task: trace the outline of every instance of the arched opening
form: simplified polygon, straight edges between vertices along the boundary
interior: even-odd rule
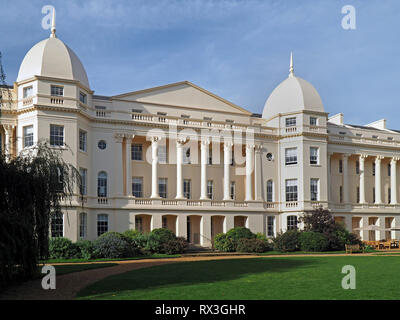
[[[139,214],[135,215],[135,230],[139,231],[143,233],[147,233],[151,231],[151,222],[152,216],[147,214]]]
[[[175,234],[176,234],[176,230],[177,216],[175,215],[163,215],[162,218],[162,228],[164,228],[170,230]]]
[[[248,217],[246,216],[235,216],[234,219],[234,227],[248,227],[248,222],[247,224]]]
[[[211,233],[212,243],[214,243],[214,238],[217,234],[222,233],[223,233],[223,229],[225,217],[223,216],[212,216],[211,219]]]
[[[200,244],[200,232],[201,216],[195,215],[191,215],[187,216],[187,240],[192,244],[196,244],[196,245]]]

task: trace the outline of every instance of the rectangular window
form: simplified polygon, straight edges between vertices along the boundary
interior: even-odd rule
[[[131,147],[131,156],[132,160],[142,160],[142,145],[140,144],[132,144]]]
[[[33,145],[33,125],[29,125],[31,126],[27,126],[23,127],[23,147],[28,147]]]
[[[270,237],[274,237],[274,223],[275,217],[273,216],[268,216],[267,219],[267,236]]]
[[[298,194],[297,179],[289,179],[287,180],[286,181],[286,200],[287,202],[292,201],[297,201],[298,199]]]
[[[167,147],[166,145],[162,145],[158,147],[158,151],[159,163],[162,164],[166,164],[167,162]]]
[[[375,188],[373,188],[372,192],[373,190],[373,202],[374,204],[376,200],[375,193]]]
[[[357,175],[360,174],[360,164],[358,160],[355,162],[356,173]]]
[[[212,146],[210,143],[208,151],[208,165],[212,165]]]
[[[316,147],[310,147],[310,164],[315,165],[317,165],[319,160],[318,153],[319,155],[319,149]]]
[[[50,145],[53,146],[63,146],[64,144],[64,127],[60,125],[55,125],[51,124],[50,127]]]
[[[23,97],[24,99],[32,96],[33,94],[33,88],[34,87],[31,86],[23,88]]]
[[[135,230],[140,231],[138,232],[143,232],[143,221],[142,217],[135,216]]]
[[[310,117],[310,126],[316,126],[317,124],[317,118],[315,117]]]
[[[231,155],[231,166],[235,165],[234,164],[234,148],[232,148]]]
[[[81,239],[85,239],[87,236],[87,217],[86,213],[80,213],[80,237]]]
[[[183,150],[183,158],[182,160],[183,164],[189,164],[191,163],[190,158],[190,147],[185,147]]]
[[[81,195],[86,195],[87,193],[87,169],[84,168],[80,168],[79,170],[81,179],[80,190]]]
[[[391,166],[390,162],[387,166],[387,171],[388,169],[387,173],[390,178],[391,174]]]
[[[231,181],[230,186],[230,198],[233,200],[235,200],[236,196],[236,185],[234,181]]]
[[[134,197],[141,198],[143,197],[143,178],[141,177],[136,177],[132,178],[132,194]]]
[[[342,203],[343,201],[343,189],[341,185],[339,188],[339,202]]]
[[[339,160],[339,173],[342,173],[343,171],[343,161],[341,160]]]
[[[79,149],[82,151],[86,152],[87,150],[87,132],[83,130],[79,130]]]
[[[273,182],[272,180],[268,180],[267,182],[266,189],[266,201],[269,202],[273,202]]]
[[[288,117],[290,118],[286,118],[285,121],[286,127],[295,127],[296,125],[296,117]]]
[[[392,203],[391,202],[391,189],[389,186],[388,191],[388,204]]]
[[[63,214],[59,212],[54,214],[51,219],[51,237],[54,238],[59,237],[63,237],[63,230],[64,232],[63,225]]]
[[[158,183],[159,189],[159,196],[162,198],[167,198],[167,178],[159,178],[159,185]]]
[[[87,104],[87,95],[82,92],[80,92],[79,97],[80,102],[84,104]]]
[[[63,96],[64,94],[64,88],[60,86],[51,85],[51,96]]]
[[[108,216],[107,214],[99,214],[97,217],[97,235],[100,236],[105,233],[108,232],[109,227]]]
[[[319,199],[319,191],[318,193],[319,185],[319,179],[315,179],[313,177],[310,181],[310,187],[311,201],[318,201]]]
[[[372,175],[375,176],[375,173],[376,167],[375,163],[372,163]]]
[[[356,189],[356,203],[360,203],[360,189],[358,186]]]
[[[292,215],[287,217],[287,230],[293,230],[297,229],[297,223],[298,225],[297,216]]]
[[[297,148],[289,148],[285,149],[285,164],[288,165],[297,164]]]
[[[213,182],[212,180],[208,180],[207,183],[207,196],[209,199],[213,199]]]
[[[184,193],[184,197],[187,199],[191,199],[191,180],[189,179],[184,179],[183,185]]]

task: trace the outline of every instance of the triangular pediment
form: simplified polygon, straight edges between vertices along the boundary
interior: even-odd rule
[[[153,88],[132,92],[111,97],[114,99],[120,99],[126,101],[130,101],[155,104],[181,107],[221,112],[225,112],[246,115],[250,115],[252,113],[212,93],[187,81],[180,82]]]

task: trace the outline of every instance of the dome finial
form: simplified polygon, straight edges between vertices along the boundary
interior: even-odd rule
[[[290,62],[289,77],[293,77],[294,75],[293,59],[293,53],[291,52],[290,58]]]
[[[52,38],[56,38],[56,29],[55,14],[55,8],[53,8],[52,17],[51,33],[50,37]]]

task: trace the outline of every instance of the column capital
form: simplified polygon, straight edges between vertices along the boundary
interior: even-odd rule
[[[342,159],[346,159],[347,160],[349,156],[350,158],[351,154],[346,153],[342,153],[341,155]]]
[[[255,146],[255,152],[261,152],[262,148],[263,148],[262,144],[258,143],[256,143]]]
[[[157,144],[162,138],[163,137],[159,136],[153,135],[155,136],[151,136],[146,139],[149,141],[151,141],[152,144]]]
[[[115,142],[120,143],[122,143],[124,138],[124,134],[122,133],[115,133],[114,136]]]
[[[381,160],[385,158],[384,156],[379,155],[375,157],[375,162],[381,161]]]
[[[210,143],[210,139],[208,138],[202,138],[200,144],[201,142],[201,147],[204,148],[204,147],[208,147]]]
[[[182,146],[188,141],[187,138],[177,138],[176,141],[176,143],[178,147]]]
[[[224,141],[224,142],[223,144],[225,149],[229,149],[232,148],[233,144],[233,142],[228,140],[229,141]]]
[[[12,131],[15,127],[15,125],[11,124],[2,124],[2,125],[4,129],[7,133],[11,133],[9,132]]]
[[[391,162],[395,163],[396,162],[400,160],[400,157],[394,156],[396,157],[392,157]]]
[[[364,160],[369,156],[366,154],[359,154],[359,158],[360,160]]]
[[[255,144],[253,143],[246,143],[246,151],[247,149],[251,150],[255,148]]]

